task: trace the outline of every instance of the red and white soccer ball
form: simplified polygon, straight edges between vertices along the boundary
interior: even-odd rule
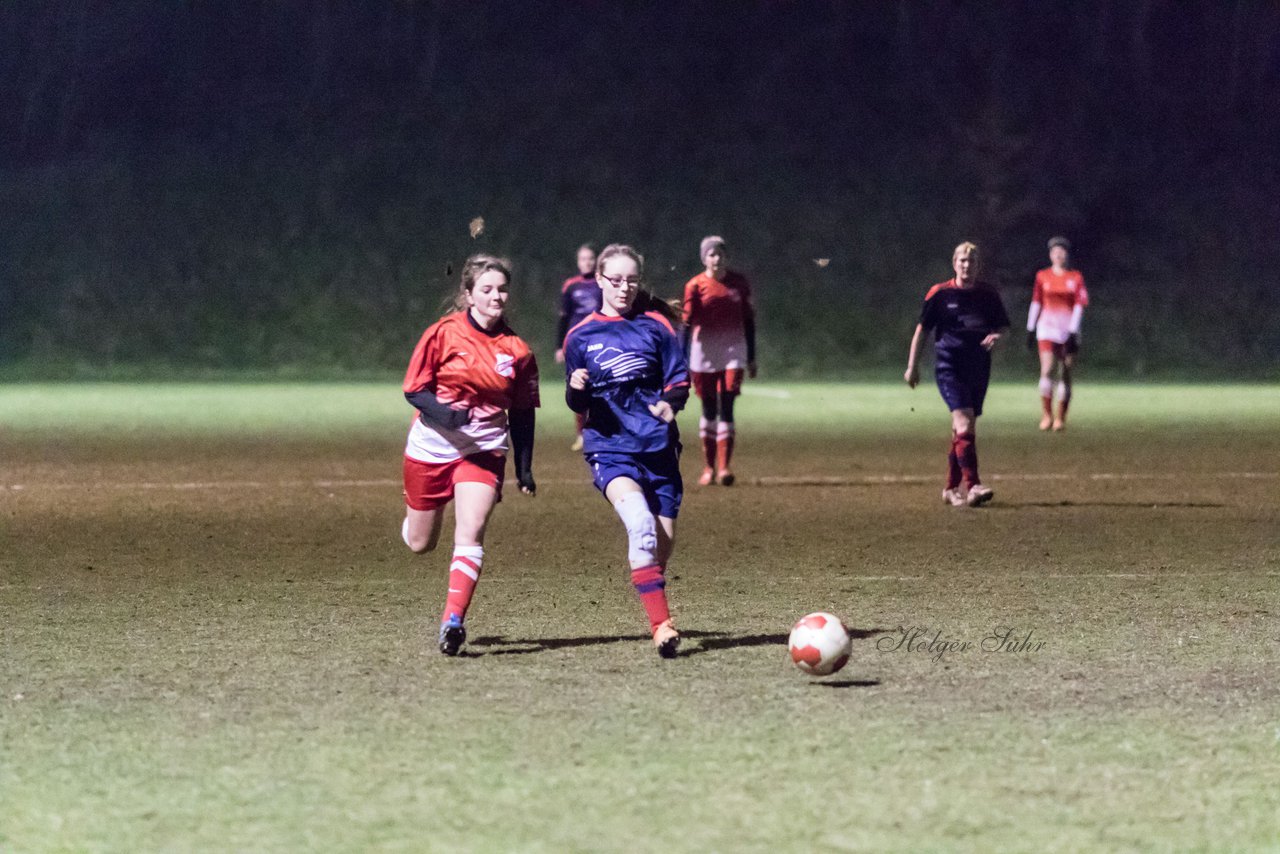
[[[792,628],[789,638],[789,649],[792,661],[801,670],[810,675],[823,676],[833,674],[845,666],[851,654],[852,646],[850,635],[841,620],[832,614],[824,612],[815,612],[802,617]]]

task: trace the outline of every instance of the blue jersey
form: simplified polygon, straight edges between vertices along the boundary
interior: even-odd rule
[[[989,370],[990,354],[980,344],[986,336],[1011,326],[1000,296],[994,288],[979,281],[969,288],[961,288],[952,279],[930,288],[921,310],[919,322],[925,332],[935,332],[936,366],[985,366]]]
[[[579,275],[565,281],[562,288],[557,334],[557,340],[562,346],[568,331],[601,307],[602,294],[598,283],[593,275]]]
[[[581,368],[588,369],[590,401],[583,436],[583,452],[650,453],[672,447],[679,441],[676,423],[665,423],[650,412],[649,407],[674,389],[687,389],[690,380],[687,361],[680,341],[669,322],[656,311],[625,317],[611,317],[594,312],[569,332],[564,343],[566,376]]]

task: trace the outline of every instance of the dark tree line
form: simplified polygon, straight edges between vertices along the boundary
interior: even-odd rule
[[[902,342],[883,332],[906,324],[922,287],[946,275],[946,251],[960,239],[975,238],[988,250],[988,271],[1018,308],[1049,233],[1069,232],[1099,297],[1089,328],[1095,363],[1118,371],[1276,369],[1280,350],[1268,284],[1279,261],[1280,5],[1262,0],[1201,3],[1120,0],[948,2],[516,3],[410,0],[348,2],[12,0],[0,6],[0,198],[9,224],[0,238],[0,350],[10,361],[89,364],[159,361],[218,366],[263,366],[318,360],[349,368],[390,366],[448,286],[443,267],[479,245],[515,255],[525,282],[524,326],[541,345],[552,327],[546,309],[572,248],[583,239],[629,238],[649,252],[659,289],[674,290],[697,263],[692,248],[706,231],[726,232],[762,288],[765,351],[796,372],[896,361]],[[474,242],[464,224],[480,213],[492,226]],[[833,307],[815,322],[805,303]],[[805,347],[789,342],[803,326]]]

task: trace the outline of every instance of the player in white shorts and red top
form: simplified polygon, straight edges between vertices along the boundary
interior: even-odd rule
[[[702,403],[699,430],[705,465],[698,484],[705,486],[717,483],[731,487],[735,479],[731,466],[735,439],[734,402],[741,389],[744,373],[751,378],[756,377],[755,344],[755,315],[750,285],[744,276],[727,268],[726,242],[720,236],[708,236],[701,241],[700,257],[706,269],[686,283],[683,300],[683,317],[686,327],[692,384]]]
[[[519,489],[528,496],[537,491],[531,470],[535,408],[539,405],[537,364],[529,346],[506,325],[504,315],[510,277],[510,263],[492,256],[476,255],[466,261],[454,312],[447,314],[425,331],[412,354],[403,385],[406,399],[419,411],[409,432],[404,459],[404,492],[407,507],[401,535],[411,550],[420,554],[436,548],[446,503],[455,500],[454,545],[449,574],[447,599],[440,626],[439,647],[443,654],[456,655],[466,637],[464,621],[482,567],[484,534],[491,512],[501,498],[509,436]]]
[[[1027,347],[1038,353],[1040,368],[1039,388],[1042,405],[1042,417],[1039,430],[1063,431],[1072,393],[1072,371],[1079,348],[1079,337],[1084,307],[1088,306],[1088,295],[1083,275],[1069,266],[1070,243],[1065,237],[1057,236],[1049,239],[1048,246],[1051,266],[1037,272],[1027,322]],[[1058,403],[1056,416],[1053,410],[1055,391]],[[1054,373],[1060,375],[1055,388]]]

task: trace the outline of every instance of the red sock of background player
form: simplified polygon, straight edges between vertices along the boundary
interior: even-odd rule
[[[716,422],[702,416],[699,422],[699,434],[703,448],[705,465],[708,468],[714,468],[716,460],[717,443],[716,430]]]
[[[718,421],[716,431],[716,467],[718,471],[726,471],[730,470],[735,438],[734,422]]]
[[[981,483],[978,470],[978,460],[976,448],[976,437],[974,433],[970,432],[956,436],[955,449],[964,480],[970,487]]]
[[[956,435],[953,433],[949,450],[948,459],[948,464],[947,489],[954,489],[960,486],[962,477],[962,472],[960,466],[956,445],[957,439]]]
[[[449,572],[448,594],[442,622],[447,622],[454,616],[460,621],[464,620],[478,581],[483,559],[483,546],[455,546]]]
[[[658,565],[652,565],[631,570],[632,581],[644,608],[652,630],[670,618],[669,607],[665,592],[664,568]]]

